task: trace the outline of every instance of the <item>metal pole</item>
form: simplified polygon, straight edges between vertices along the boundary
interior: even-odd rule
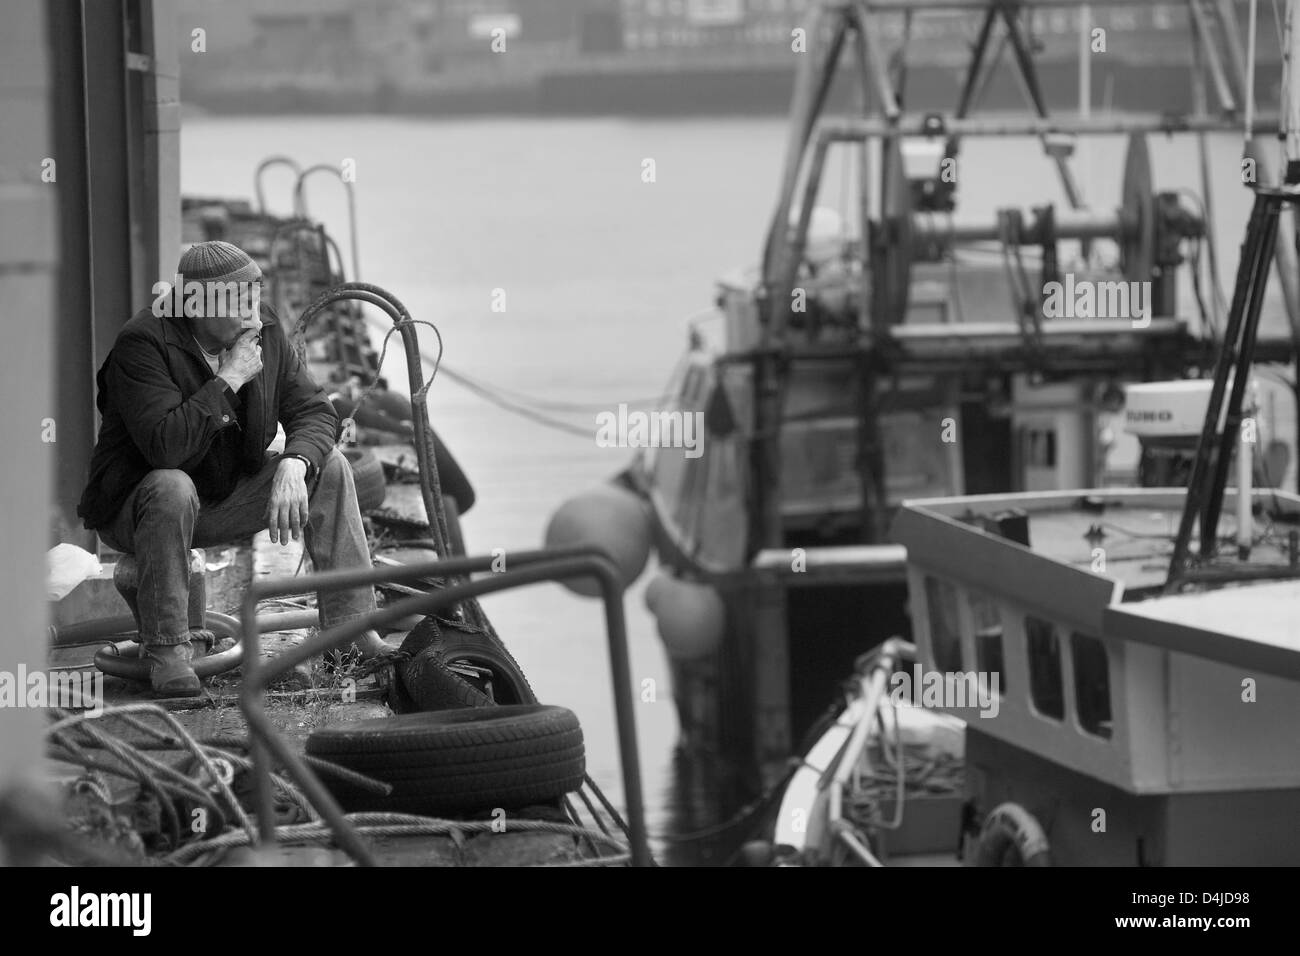
[[[1235,352],[1235,371],[1226,419],[1220,441],[1202,530],[1201,553],[1203,558],[1212,558],[1217,551],[1217,529],[1231,456],[1238,439],[1242,415],[1242,403],[1254,357],[1254,349],[1268,276],[1273,260],[1277,233],[1278,213],[1283,200],[1273,194],[1265,197],[1264,215],[1257,249],[1251,264],[1253,272],[1249,307],[1243,323],[1240,343],[1224,343]]]
[[[1281,174],[1282,182],[1292,182],[1291,163],[1300,162],[1300,68],[1300,33],[1295,24],[1296,5],[1293,0],[1287,4],[1283,50],[1284,77],[1282,91],[1282,120],[1284,132],[1283,141],[1285,152],[1285,160]]]
[[[1197,132],[1198,161],[1205,221],[1204,234],[1211,283],[1208,308],[1211,330],[1202,329],[1202,334],[1217,329],[1221,315],[1220,276],[1212,190],[1208,138],[1205,131]],[[1202,48],[1203,39],[1195,28],[1188,30],[1192,46],[1192,61],[1191,72],[1193,109],[1199,115],[1204,115],[1208,108],[1208,96],[1206,84],[1204,56]]]
[[[1261,273],[1266,277],[1268,264],[1259,257],[1266,241],[1265,229],[1276,227],[1276,205],[1279,200],[1262,190],[1257,190],[1239,263],[1232,304],[1215,371],[1214,379],[1167,577],[1163,592],[1173,594],[1185,578],[1192,528],[1198,516],[1202,516],[1202,554],[1207,557],[1213,544],[1208,505],[1211,459],[1228,376],[1238,356],[1237,342],[1241,339],[1247,311],[1256,308],[1260,303],[1252,300],[1262,293]],[[1237,368],[1237,380],[1242,382],[1249,367],[1250,355],[1244,358],[1245,366]],[[1270,216],[1269,206],[1275,209]]]
[[[1225,68],[1220,58],[1219,50],[1215,44],[1215,38],[1199,0],[1188,0],[1188,8],[1192,28],[1202,37],[1205,56],[1221,107],[1226,112],[1234,114],[1238,106]]]
[[[1091,117],[1091,61],[1090,38],[1091,8],[1087,3],[1079,8],[1079,115],[1084,118]]]

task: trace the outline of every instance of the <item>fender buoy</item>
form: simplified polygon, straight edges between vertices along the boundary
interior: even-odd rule
[[[584,545],[596,547],[607,554],[617,566],[622,587],[626,588],[642,573],[650,556],[651,522],[645,503],[633,492],[614,486],[602,486],[579,495],[563,503],[552,516],[545,532],[545,546],[550,549]],[[587,577],[561,581],[568,590],[583,596],[598,597],[600,593],[597,583]]]
[[[1017,866],[1034,867],[1050,866],[1050,846],[1044,831],[1036,819],[1019,804],[1009,802],[999,805],[986,817],[975,853],[975,865],[983,867]]]
[[[682,660],[697,660],[715,651],[723,640],[726,618],[725,605],[715,589],[708,585],[680,579],[665,571],[660,571],[646,589],[645,604],[655,618],[659,634],[671,658]]]

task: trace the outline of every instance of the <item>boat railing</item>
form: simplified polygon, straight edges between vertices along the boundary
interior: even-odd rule
[[[331,174],[342,184],[346,193],[351,257],[352,263],[353,281],[360,281],[358,236],[356,221],[355,187],[353,182],[339,167],[323,163],[314,165],[299,173],[295,182],[293,195],[295,216],[306,219],[309,215],[304,190],[306,180],[309,176],[323,172]]]
[[[256,168],[254,175],[254,186],[257,212],[263,214],[267,213],[264,190],[262,183],[264,172],[273,166],[285,165],[294,173],[295,183],[302,175],[301,166],[291,157],[280,155],[273,155],[263,159]]]
[[[860,585],[901,581],[906,577],[907,552],[903,546],[890,544],[817,547],[790,549],[762,549],[751,560],[750,569],[763,582],[788,586]]]

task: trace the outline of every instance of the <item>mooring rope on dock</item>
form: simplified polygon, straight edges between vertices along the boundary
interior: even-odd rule
[[[349,814],[344,817],[360,834],[374,837],[391,836],[448,836],[454,839],[457,833],[501,833],[497,820],[468,821],[450,820],[404,814],[370,812]],[[579,861],[577,865],[611,865],[627,859],[626,846],[620,841],[592,829],[576,825],[534,820],[511,820],[505,832],[547,832],[598,842],[618,852],[609,856],[598,856],[591,860]],[[244,831],[232,831],[215,837],[185,845],[166,857],[166,862],[178,865],[184,865],[214,850],[248,846],[254,841]],[[334,834],[325,822],[278,826],[275,831],[277,843],[288,845],[326,844],[333,840]],[[542,865],[575,865],[567,863]]]
[[[153,715],[163,721],[175,734],[183,749],[189,752],[204,769],[240,825],[250,837],[254,832],[253,825],[226,781],[218,771],[211,755],[205,751],[174,716],[156,704],[135,703],[106,708],[95,718],[62,710],[54,711],[61,718],[48,728],[47,734],[75,754],[81,749],[76,746],[68,747],[67,735],[75,729],[117,757],[143,786],[155,791],[163,790],[165,781],[199,803],[214,806],[211,796],[201,787],[173,768],[148,756],[130,744],[87,722],[114,717],[122,718],[142,732],[151,735],[162,735],[159,731],[144,724],[132,716],[137,713]],[[159,800],[165,810],[173,810],[169,800]]]
[[[235,738],[222,738],[220,747],[197,740],[169,713],[155,704],[141,702],[104,709],[102,716],[115,717],[150,740],[138,746],[90,723],[87,715],[56,711],[58,719],[47,729],[52,745],[61,750],[58,759],[134,781],[157,796],[163,813],[168,816],[174,842],[179,843],[183,831],[171,800],[178,797],[206,806],[224,820],[226,810],[233,812],[238,828],[177,847],[160,861],[172,865],[215,862],[224,850],[256,844],[258,834],[216,763],[223,759],[234,769],[252,771],[251,760],[233,751],[246,742]],[[593,856],[584,860],[542,865],[583,866],[623,865],[630,859],[626,842],[612,835],[583,793],[585,803],[600,827],[599,831],[576,821],[572,824],[535,820],[512,820],[504,832],[496,820],[462,821],[393,813],[356,813],[346,817],[361,834],[372,836],[449,836],[459,843],[461,835],[506,832],[549,832],[585,841]],[[271,779],[280,795],[308,820],[276,827],[276,841],[287,845],[330,844],[335,834],[296,785],[274,773]],[[147,755],[145,749],[187,751],[207,773],[217,794],[173,767]],[[341,776],[370,791],[391,790],[390,785],[323,760],[317,771]],[[587,783],[618,826],[626,832],[626,825],[601,791],[587,778]],[[98,749],[120,762],[120,767],[83,752],[85,748]],[[144,714],[161,718],[169,728],[166,732],[140,719]]]

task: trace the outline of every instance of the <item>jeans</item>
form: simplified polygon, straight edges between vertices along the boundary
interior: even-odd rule
[[[188,642],[190,629],[201,625],[188,620],[189,549],[232,543],[253,536],[267,527],[267,506],[279,456],[271,456],[257,474],[243,476],[229,496],[220,502],[201,502],[190,477],[180,469],[151,470],[132,491],[110,526],[99,530],[99,536],[113,549],[135,555],[138,567],[138,596],[141,644],[170,645]],[[316,571],[372,567],[369,548],[357,502],[351,466],[339,449],[332,449],[309,487],[309,521],[305,531],[305,544]],[[331,628],[376,610],[374,588],[368,587],[318,594],[318,604],[322,627]]]

